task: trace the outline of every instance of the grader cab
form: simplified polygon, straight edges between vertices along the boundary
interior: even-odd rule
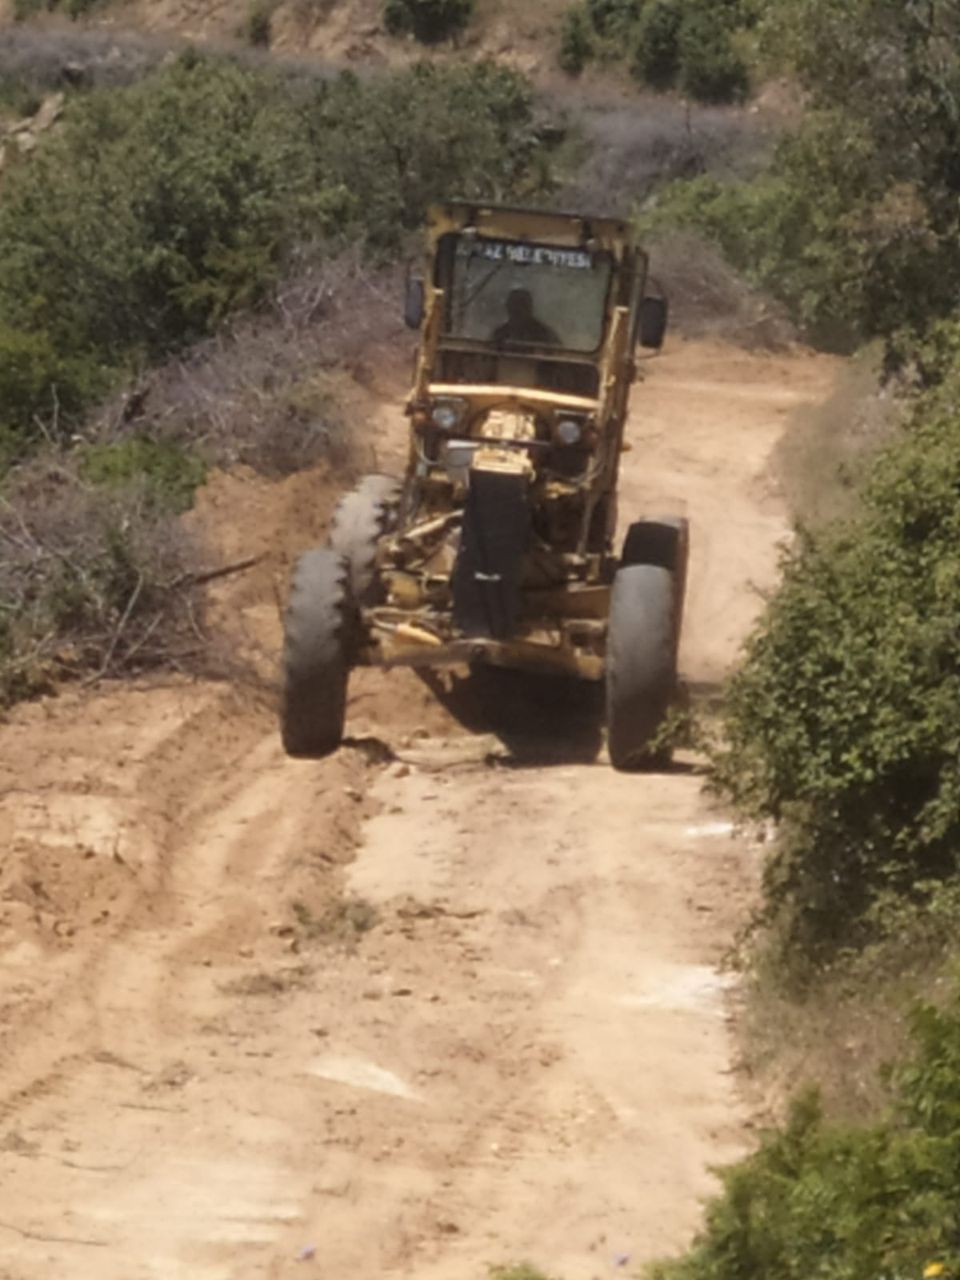
[[[317,758],[334,750],[342,739],[349,671],[357,665],[485,664],[606,682],[608,746],[615,768],[643,767],[658,758],[657,735],[675,689],[687,552],[687,523],[680,519],[638,520],[630,524],[617,552],[617,480],[628,404],[639,348],[659,349],[666,325],[666,301],[648,290],[647,259],[622,220],[454,202],[430,210],[427,273],[408,280],[404,318],[422,333],[409,402],[409,455],[404,476],[367,475],[338,505],[327,546],[306,552],[295,567],[285,623],[282,735],[290,755]]]

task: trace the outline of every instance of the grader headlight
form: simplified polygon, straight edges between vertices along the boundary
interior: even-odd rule
[[[555,421],[553,431],[554,442],[562,446],[571,447],[582,444],[588,440],[588,429],[590,425],[590,419],[585,415],[561,413]]]
[[[434,426],[446,432],[452,432],[460,425],[466,414],[467,404],[465,400],[451,397],[439,399],[434,401],[431,408],[431,420]]]
[[[584,430],[582,421],[572,418],[562,418],[556,424],[555,433],[557,442],[563,445],[572,446],[581,442]]]

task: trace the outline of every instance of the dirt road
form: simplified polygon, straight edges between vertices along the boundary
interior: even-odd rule
[[[648,777],[621,777],[591,758],[596,736],[588,714],[516,701],[494,739],[475,701],[469,730],[410,673],[366,674],[355,686],[349,729],[356,744],[320,766],[286,761],[280,752],[268,699],[245,686],[178,681],[67,696],[19,710],[0,735],[0,1275],[5,1280],[247,1280],[316,1274],[330,1280],[398,1274],[423,1280],[479,1280],[488,1264],[528,1259],[565,1280],[633,1273],[643,1260],[682,1246],[696,1226],[711,1166],[742,1150],[746,1117],[737,1096],[722,956],[750,892],[757,858],[703,798],[694,768]],[[729,666],[775,570],[775,545],[786,526],[765,465],[789,409],[827,394],[836,366],[808,356],[757,357],[717,345],[676,343],[638,391],[621,508],[689,512],[695,529],[683,671],[694,687],[713,684]],[[264,492],[240,477],[258,503],[259,538],[302,527],[303,478],[286,490],[274,527]],[[233,602],[267,648],[276,629],[269,574]],[[230,522],[237,492],[208,501],[208,517]],[[320,490],[312,508],[320,525],[331,495]]]

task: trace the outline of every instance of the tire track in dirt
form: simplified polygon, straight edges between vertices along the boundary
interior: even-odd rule
[[[426,1280],[474,1280],[488,1263],[527,1257],[568,1280],[592,1280],[682,1245],[696,1225],[711,1166],[741,1149],[747,1119],[735,1093],[726,986],[717,966],[751,890],[757,857],[706,804],[691,768],[649,777],[624,777],[589,759],[592,733],[566,732],[555,708],[515,706],[508,760],[487,761],[488,740],[465,731],[410,673],[361,673],[352,690],[350,732],[387,741],[402,759],[384,771],[354,747],[317,766],[283,759],[270,710],[237,689],[184,681],[79,694],[20,710],[2,730],[0,921],[0,1276],[36,1280],[64,1267],[81,1280],[196,1280],[404,1274]],[[624,519],[643,508],[692,516],[693,561],[682,669],[694,686],[714,683],[727,670],[773,576],[784,513],[765,466],[789,406],[825,397],[836,365],[803,355],[757,356],[715,345],[677,343],[638,390],[620,502]],[[341,888],[378,910],[379,924],[361,937],[337,903]],[[244,589],[264,649],[273,636],[266,577],[261,594]]]

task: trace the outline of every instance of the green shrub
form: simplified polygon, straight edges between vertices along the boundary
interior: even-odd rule
[[[810,341],[825,349],[848,352],[870,337],[892,334],[902,327],[924,328],[935,314],[947,310],[949,290],[960,285],[960,253],[955,245],[931,235],[924,207],[910,192],[889,186],[889,159],[863,124],[836,112],[809,116],[799,132],[779,143],[769,171],[751,182],[722,182],[710,177],[678,183],[661,193],[656,208],[644,221],[648,228],[694,227],[716,243],[749,280],[784,302]]]
[[[816,963],[840,947],[860,945],[877,931],[870,914],[891,892],[921,902],[934,886],[960,872],[960,653],[956,641],[956,601],[960,592],[960,428],[955,407],[960,396],[960,369],[955,368],[940,388],[921,399],[906,437],[878,456],[865,493],[863,515],[849,524],[803,537],[784,563],[784,581],[747,649],[744,667],[731,681],[725,714],[729,745],[716,761],[716,782],[738,805],[782,823],[784,840],[768,866],[766,890],[770,910],[781,923],[788,953]]]
[[[383,13],[385,26],[389,34],[398,35],[411,34],[419,41],[426,44],[435,43],[452,38],[461,33],[468,23],[473,14],[473,0],[385,0]]]
[[[271,0],[254,0],[248,11],[242,33],[249,44],[256,48],[269,48],[272,42],[272,19],[274,6]]]
[[[13,17],[16,22],[25,22],[35,17],[49,7],[45,0],[13,0]]]
[[[140,352],[151,358],[211,331],[229,310],[257,302],[282,266],[285,251],[299,235],[321,234],[344,220],[346,195],[321,181],[299,109],[280,95],[274,81],[231,65],[190,56],[129,89],[97,92],[73,103],[61,129],[9,177],[0,209],[0,307],[24,328],[45,333],[61,352],[93,354],[119,366]]]
[[[695,99],[704,102],[736,102],[746,97],[749,89],[749,74],[746,64],[736,48],[723,9],[697,2],[685,12],[678,31],[678,79],[681,89]]]
[[[599,35],[615,39],[621,38],[629,32],[638,20],[643,6],[643,0],[586,0],[586,12],[593,30]]]
[[[552,188],[550,153],[542,143],[534,117],[533,93],[525,77],[489,61],[446,66],[424,62],[382,81],[364,81],[347,73],[321,88],[309,116],[314,149],[323,172],[353,195],[359,228],[377,247],[394,249],[406,232],[421,227],[428,203],[445,196],[523,200],[541,197]]]
[[[0,474],[5,464],[26,451],[32,438],[44,435],[61,437],[69,432],[71,423],[84,405],[107,389],[109,378],[93,359],[69,359],[58,355],[49,336],[43,333],[31,333],[0,326]]]
[[[581,4],[575,4],[564,13],[561,29],[558,63],[561,69],[571,75],[579,75],[594,55],[594,48],[590,23],[585,7]]]
[[[35,437],[37,412],[54,407],[53,387],[64,423],[108,383],[108,374],[157,359],[215,331],[227,314],[260,303],[303,242],[368,241],[378,249],[395,249],[407,230],[421,226],[428,202],[449,195],[515,198],[540,195],[550,187],[550,158],[534,122],[532,91],[523,76],[488,63],[442,67],[425,65],[364,82],[349,74],[311,85],[190,53],[130,88],[93,92],[70,101],[62,126],[5,176],[0,213],[0,311],[10,329],[0,329],[0,357],[7,342],[34,344],[28,371],[22,372],[27,353],[0,364],[1,427]]]
[[[870,1277],[916,1280],[932,1260],[943,1263],[947,1275],[955,1275],[960,1258],[960,1059],[960,1010],[955,1003],[944,1011],[923,1007],[914,1018],[915,1055],[912,1061],[894,1074],[898,1103],[894,1114],[870,1127],[831,1126],[824,1122],[816,1095],[811,1092],[794,1102],[787,1125],[765,1137],[758,1151],[723,1173],[723,1194],[708,1207],[706,1225],[686,1258],[656,1268],[657,1280],[738,1280],[760,1276],[775,1280],[866,1280]]]
[[[844,245],[852,250],[845,264],[830,263],[830,282],[847,290],[852,279],[863,300],[857,307],[860,331],[887,337],[902,327],[922,333],[933,320],[954,315],[960,280],[960,180],[955,160],[960,148],[960,120],[955,109],[960,87],[960,62],[952,53],[960,39],[960,8],[954,3],[932,5],[897,4],[887,0],[778,0],[763,23],[767,43],[804,88],[811,106],[793,149],[786,149],[776,166],[790,187],[808,186],[806,200],[814,216],[808,227],[809,253],[835,258]],[[790,161],[799,154],[806,170],[799,182],[791,178]],[[816,167],[808,162],[826,139],[834,164],[821,153]]]
[[[79,471],[85,480],[101,488],[116,489],[138,482],[143,484],[163,508],[175,512],[184,512],[192,506],[196,489],[205,482],[206,466],[202,458],[174,443],[141,437],[131,437],[112,443],[99,443],[84,446],[79,455]]]
[[[679,38],[682,19],[682,11],[679,0],[647,0],[636,27],[631,70],[638,79],[657,89],[666,89],[675,83],[680,66],[680,49]]]
[[[43,102],[43,93],[24,76],[19,74],[0,77],[0,111],[20,119],[30,117],[36,114]]]
[[[757,5],[746,0],[581,0],[565,11],[561,32],[560,67],[576,75],[590,58],[599,56],[611,60],[627,59],[634,77],[656,89],[667,89],[678,82],[685,93],[703,102],[728,102],[741,100],[749,90],[748,68],[735,39],[737,33],[756,23]]]

